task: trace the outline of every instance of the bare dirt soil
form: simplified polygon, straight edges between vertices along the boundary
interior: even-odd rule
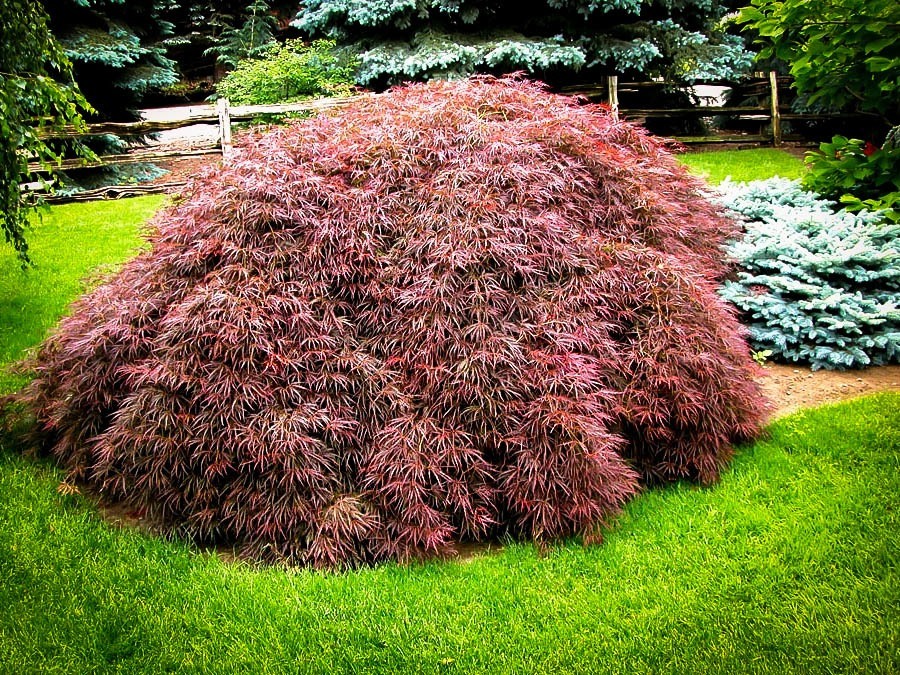
[[[186,182],[197,176],[205,169],[213,165],[221,160],[220,155],[211,155],[207,156],[191,157],[163,162],[157,162],[156,165],[166,170],[165,174],[145,183],[151,185],[155,184],[176,183]]]
[[[821,370],[813,371],[806,367],[774,364],[766,364],[761,382],[763,390],[773,407],[772,418],[784,416],[802,408],[840,401],[880,391],[900,391],[900,366],[884,366],[842,372]]]

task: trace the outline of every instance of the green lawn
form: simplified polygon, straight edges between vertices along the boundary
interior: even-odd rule
[[[529,544],[510,544],[467,560],[401,567],[393,565],[338,574],[251,566],[103,522],[89,498],[57,492],[62,474],[48,462],[26,458],[6,439],[0,447],[0,673],[413,673],[897,673],[900,667],[900,394],[884,394],[784,418],[771,425],[768,438],[741,450],[719,484],[706,490],[685,484],[646,493],[631,503],[610,529],[602,546],[584,548],[574,541],[540,553]],[[82,286],[78,280],[96,264],[120,261],[137,248],[140,224],[161,202],[156,198],[58,207],[31,236],[36,269],[20,273],[11,254],[0,261],[2,364],[36,343]],[[7,390],[19,380],[3,380]]]
[[[139,233],[147,220],[164,202],[164,196],[149,196],[108,202],[78,203],[56,206],[33,223],[33,229],[26,233],[35,267],[22,270],[11,247],[0,242],[0,367],[22,357],[27,349],[37,345],[84,287],[84,280],[90,274],[111,269],[133,255],[141,245]],[[0,370],[0,394],[16,389],[24,383],[24,379]]]
[[[784,418],[772,425],[770,438],[742,450],[720,484],[710,490],[683,485],[647,493],[629,505],[600,546],[559,545],[541,556],[531,545],[517,544],[464,561],[400,567],[392,565],[340,574],[253,568],[105,524],[87,499],[58,494],[59,471],[9,451],[0,454],[0,660],[6,672],[376,673],[561,673],[897,673],[900,664],[900,396],[887,394]]]
[[[692,173],[705,178],[715,185],[729,177],[734,181],[739,182],[766,179],[775,176],[792,179],[801,177],[806,170],[802,159],[783,150],[771,148],[755,148],[743,150],[722,150],[693,152],[681,155],[677,158],[687,166]]]

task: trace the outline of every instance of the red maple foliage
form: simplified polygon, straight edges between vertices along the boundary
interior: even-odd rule
[[[198,178],[184,201],[159,215],[151,248],[78,303],[38,355],[38,374],[27,394],[50,449],[76,481],[155,515],[195,541],[237,543],[250,556],[330,567],[447,554],[458,543],[509,533],[542,541],[596,531],[647,480],[714,480],[736,441],[755,434],[764,407],[741,329],[714,289],[725,270],[720,246],[735,227],[701,196],[701,188],[657,142],[636,127],[519,79],[478,79],[420,84],[361,99],[337,116],[324,116],[254,135],[241,147],[233,164]]]

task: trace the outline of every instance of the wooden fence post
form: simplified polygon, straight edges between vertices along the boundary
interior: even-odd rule
[[[607,76],[608,104],[613,117],[617,122],[619,119],[618,81],[618,76]]]
[[[777,73],[774,71],[769,71],[769,78],[771,93],[771,119],[773,143],[773,147],[780,147],[782,143],[781,119],[779,101],[777,79]]]
[[[228,164],[231,157],[232,146],[231,125],[229,102],[227,98],[221,98],[217,100],[217,107],[219,130],[219,136],[224,164]]]

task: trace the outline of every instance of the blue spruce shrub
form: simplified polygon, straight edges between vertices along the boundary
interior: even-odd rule
[[[742,184],[727,182],[720,185],[717,201],[745,222],[745,237],[729,245],[728,252],[739,267],[735,280],[726,281],[719,293],[741,310],[755,349],[772,351],[773,359],[809,363],[813,369],[840,369],[888,364],[900,360],[900,224],[887,222],[879,212],[834,212],[834,204],[802,189],[797,181],[775,179]]]

